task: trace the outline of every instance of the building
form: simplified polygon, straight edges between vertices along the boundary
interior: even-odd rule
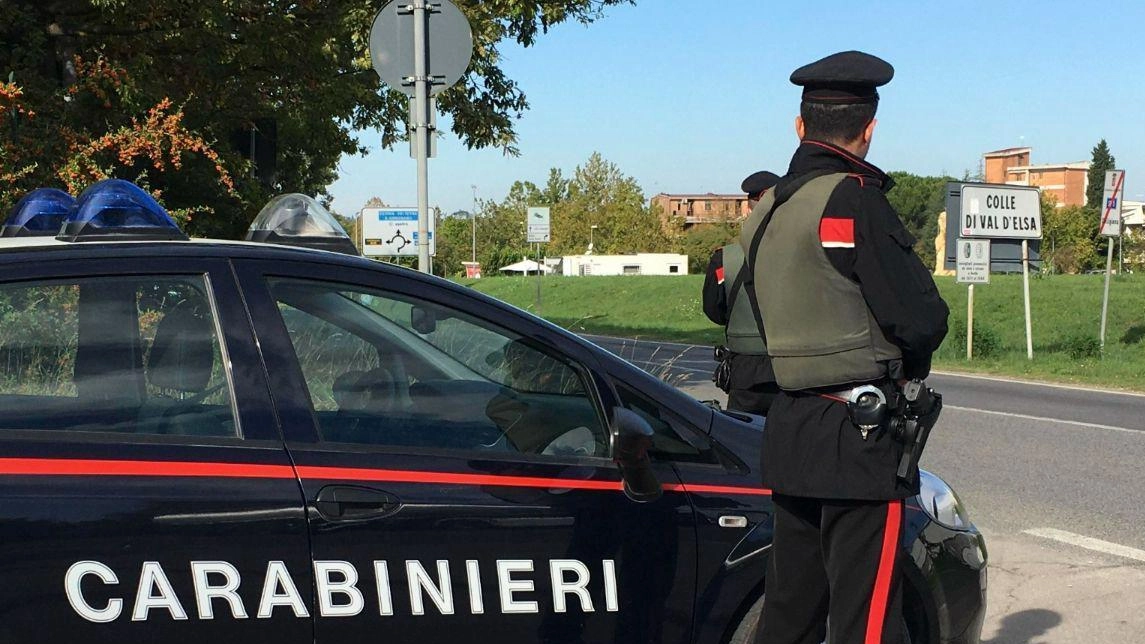
[[[744,193],[730,194],[672,194],[660,193],[651,198],[652,206],[659,206],[662,223],[666,226],[672,218],[677,218],[687,228],[697,224],[707,224],[728,221],[739,221],[751,213]]]
[[[1057,200],[1059,206],[1080,206],[1085,204],[1090,162],[1085,161],[1072,163],[1032,165],[1030,161],[1032,147],[1008,148],[983,154],[984,182],[1038,187],[1042,193],[1053,195]]]
[[[638,275],[686,275],[688,270],[688,256],[680,254],[645,253],[619,255],[567,255],[562,258],[561,273],[566,276]]]

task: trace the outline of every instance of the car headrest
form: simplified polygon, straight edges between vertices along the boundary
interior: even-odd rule
[[[159,322],[149,355],[147,373],[150,384],[158,388],[175,390],[181,392],[198,392],[206,389],[213,369],[214,353],[212,344],[214,329],[211,319],[195,302],[183,301],[170,310]]]

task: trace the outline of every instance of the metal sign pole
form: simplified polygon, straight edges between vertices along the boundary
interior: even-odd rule
[[[974,285],[972,282],[968,287],[967,331],[966,344],[966,357],[967,361],[972,360],[973,324],[974,298]]]
[[[427,11],[426,0],[413,0],[413,31],[415,98],[415,132],[417,152],[418,235],[418,270],[425,273],[430,272],[429,257],[428,187],[428,81],[426,59],[426,31]]]
[[[1107,263],[1105,277],[1101,319],[1100,336],[1100,346],[1104,350],[1106,332],[1110,282],[1111,274],[1113,251],[1113,237],[1107,238]]]
[[[1029,262],[1028,239],[1022,239],[1022,257],[1024,298],[1025,316],[1027,355],[1029,360],[1033,360],[1031,310],[1029,288]]]
[[[541,266],[540,245],[538,242],[535,246],[535,253],[537,268],[536,295],[536,315],[541,317],[541,277],[542,273]]]

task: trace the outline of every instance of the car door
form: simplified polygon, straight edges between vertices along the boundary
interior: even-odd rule
[[[0,564],[0,642],[155,642],[170,644],[233,641],[312,642],[313,629],[306,607],[291,603],[283,596],[303,597],[311,585],[307,532],[298,483],[277,429],[251,330],[226,261],[161,258],[67,259],[63,251],[43,251],[52,257],[5,261],[0,294]]]
[[[610,392],[601,395],[592,351],[539,323],[433,282],[389,271],[247,262],[239,272],[273,382],[280,418],[289,418],[288,447],[300,473],[310,514],[318,607],[316,638],[321,643],[371,638],[446,644],[468,636],[499,642],[686,642],[690,638],[696,549],[693,513],[685,495],[671,491],[652,503],[638,503],[625,496],[617,467],[610,459],[609,409],[615,404]],[[671,466],[655,470],[670,491],[679,487]]]

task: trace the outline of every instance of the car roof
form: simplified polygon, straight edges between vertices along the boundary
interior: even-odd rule
[[[72,256],[103,257],[113,254],[128,256],[143,256],[159,252],[176,256],[203,256],[290,259],[297,261],[315,261],[323,263],[350,263],[377,269],[401,271],[406,274],[418,272],[397,265],[374,261],[358,256],[311,248],[259,242],[198,238],[186,240],[156,240],[96,239],[77,242],[63,241],[51,236],[34,237],[12,237],[0,238],[0,262],[33,261],[44,252],[62,252]]]

